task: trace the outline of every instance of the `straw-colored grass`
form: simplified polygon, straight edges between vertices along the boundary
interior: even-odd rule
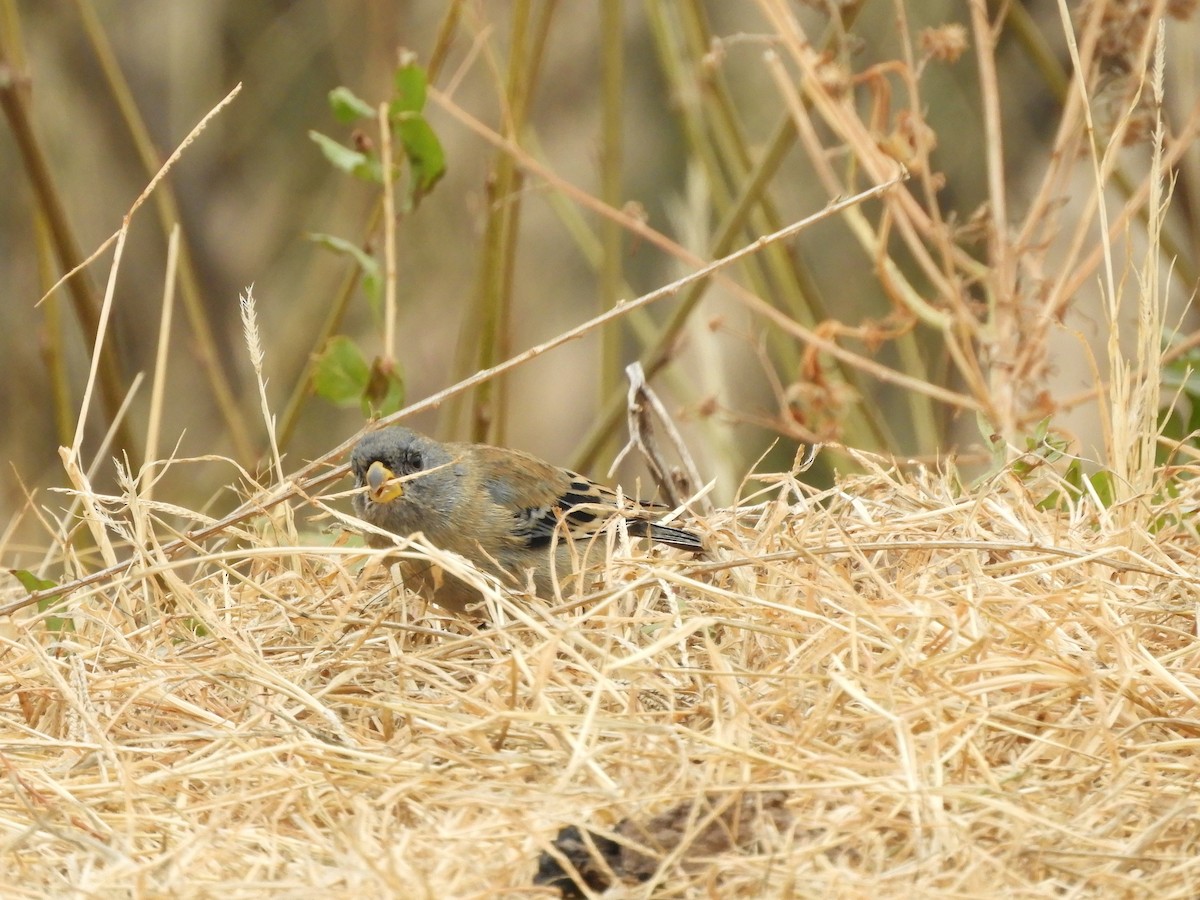
[[[807,33],[792,3],[763,0],[754,5],[775,36],[763,67],[779,97],[777,136],[759,158],[732,126],[696,143],[729,149],[711,168],[738,174],[715,201],[724,223],[706,253],[697,255],[622,207],[611,179],[598,196],[568,182],[530,150],[515,121],[497,132],[439,88],[429,94],[440,110],[495,147],[504,168],[488,223],[486,286],[462,358],[473,374],[390,417],[462,402],[476,430],[489,424],[496,376],[682,289],[683,301],[641,349],[649,378],[675,356],[685,324],[711,279],[771,331],[781,410],[765,423],[794,439],[833,438],[819,464],[848,470],[829,491],[806,486],[799,471],[750,477],[735,504],[690,521],[711,549],[699,558],[630,541],[617,529],[594,551],[599,583],[548,601],[507,592],[436,547],[401,540],[394,556],[427,557],[475,582],[487,597],[484,620],[448,617],[404,589],[387,553],[365,549],[332,485],[348,443],[289,475],[269,395],[253,298],[242,309],[273,481],[221,520],[167,502],[155,479],[192,472],[181,459],[119,469],[120,496],[97,496],[86,461],[106,465],[109,443],[84,454],[86,424],[97,407],[120,448],[127,403],[98,348],[62,456],[74,506],[57,521],[40,494],[25,509],[50,535],[31,568],[60,580],[33,595],[5,583],[0,611],[0,893],[5,897],[557,897],[559,889],[534,883],[540,866],[560,861],[568,826],[583,844],[618,840],[621,854],[587,864],[608,897],[1195,897],[1200,895],[1200,714],[1196,452],[1161,429],[1167,312],[1167,274],[1194,270],[1167,252],[1171,173],[1200,130],[1195,110],[1171,136],[1157,112],[1147,169],[1111,200],[1140,111],[1133,98],[1106,139],[1090,116],[1110,38],[1126,36],[1127,71],[1141,74],[1156,47],[1155,78],[1134,87],[1163,109],[1166,31],[1126,28],[1098,1],[1077,18],[1058,3],[1074,72],[1050,158],[1030,198],[1010,204],[994,28],[1023,26],[1024,5],[969,4],[983,116],[986,253],[961,246],[921,117],[919,77],[929,61],[957,58],[965,31],[934,29],[892,72],[913,102],[884,134],[892,91],[871,72],[853,103],[851,70]],[[512,225],[526,178],[687,265],[691,274],[516,353],[481,323],[511,319]],[[878,278],[895,322],[885,327],[798,303],[810,282],[771,241],[804,228],[778,219],[765,187],[795,139],[832,203]],[[1049,335],[1099,273],[1104,338],[1090,358],[1103,445],[1095,481],[1053,465],[1068,446],[1055,415],[1076,404],[1048,395]],[[886,418],[859,381],[903,391],[899,415],[927,451],[962,445],[993,462],[986,476],[882,461]],[[610,366],[616,332],[606,332],[605,400],[581,456],[612,440],[625,397]],[[131,217],[167,173],[163,167],[116,232],[108,288],[86,333],[102,348]],[[695,3],[692,22],[654,13],[663,49],[697,47],[721,65]],[[146,447],[169,446],[161,427],[172,292],[167,288]],[[1059,213],[1082,158],[1092,168],[1085,213],[1063,228]],[[985,446],[942,437],[941,418],[980,424]],[[388,266],[385,355],[395,352],[395,265]],[[763,256],[780,291],[751,270],[741,286],[729,263]],[[1141,259],[1119,237],[1136,221],[1147,246]],[[727,492],[743,468],[717,454],[715,463]],[[509,84],[513,109],[533,93],[524,75]],[[255,425],[243,411],[230,443],[244,445]],[[255,454],[244,447],[230,463],[246,476]],[[878,340],[897,344],[892,362],[875,358]],[[351,530],[332,541],[320,531],[334,520]],[[605,272],[606,292],[620,294],[616,268]],[[605,126],[610,148],[622,138],[616,121]],[[875,196],[882,216],[859,206]]]
[[[322,548],[297,540],[286,515],[241,538],[240,552],[167,565],[152,547],[121,577],[75,594],[68,631],[49,632],[44,614],[4,621],[0,668],[0,757],[9,790],[0,793],[0,857],[6,896],[177,896],[478,897],[540,895],[531,883],[539,856],[567,824],[599,831],[708,798],[783,791],[787,816],[750,824],[749,837],[714,858],[697,857],[684,841],[645,885],[615,886],[610,896],[1194,896],[1200,877],[1195,796],[1200,740],[1195,529],[1172,524],[1198,501],[1194,487],[1122,534],[1085,497],[1068,514],[1036,508],[1040,486],[1005,476],[965,489],[950,475],[881,469],[862,459],[869,471],[817,496],[788,475],[763,479],[753,500],[697,524],[715,547],[707,560],[613,541],[603,590],[558,606],[492,591],[492,625],[445,618],[393,584],[378,555],[349,544]]]

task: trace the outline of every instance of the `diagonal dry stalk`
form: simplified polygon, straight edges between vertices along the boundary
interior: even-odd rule
[[[688,283],[714,275],[743,257],[757,252],[774,241],[783,240],[825,217],[836,214],[847,207],[892,189],[901,179],[895,178],[873,189],[831,205],[820,212],[769,235],[666,286],[592,318],[552,339],[519,354],[381,420],[381,425],[398,422],[423,410],[436,408],[447,399],[498,376],[635,310],[673,295]],[[169,555],[183,552],[291,499],[304,499],[347,473],[346,463],[330,467],[331,461],[343,457],[356,441],[357,437],[349,439],[269,489],[260,491],[220,521],[188,533],[165,547]],[[103,570],[78,577],[48,590],[33,592],[22,599],[0,606],[0,616],[7,615],[48,598],[66,594],[104,581],[127,570],[133,561],[120,562],[110,559]],[[86,486],[79,490],[82,498],[94,497],[93,492]],[[100,521],[97,515],[90,522]]]

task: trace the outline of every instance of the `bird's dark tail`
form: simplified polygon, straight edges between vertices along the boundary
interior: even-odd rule
[[[682,529],[638,519],[629,520],[629,533],[636,536],[647,536],[653,540],[678,549],[693,551],[697,552],[702,551],[704,547],[700,537],[692,532]]]

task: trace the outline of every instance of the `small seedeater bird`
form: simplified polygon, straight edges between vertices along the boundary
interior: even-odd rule
[[[351,468],[359,491],[352,497],[355,514],[370,524],[403,537],[421,532],[432,545],[461,555],[482,571],[489,572],[511,587],[524,590],[532,582],[535,592],[543,598],[554,598],[554,577],[564,580],[574,573],[582,545],[596,536],[613,516],[625,517],[629,533],[696,553],[705,549],[698,534],[650,520],[666,510],[661,505],[626,501],[618,507],[618,493],[570,470],[557,467],[524,452],[471,443],[442,443],[402,427],[389,427],[365,435],[351,453]],[[417,573],[418,590],[442,607],[462,614],[482,597],[478,591],[448,572],[427,569]],[[392,546],[384,537],[367,533],[367,543],[374,547]]]

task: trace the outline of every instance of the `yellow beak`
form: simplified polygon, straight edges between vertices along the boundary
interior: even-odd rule
[[[377,460],[370,465],[366,478],[368,494],[375,503],[388,503],[403,496],[404,491],[402,485],[391,470],[381,462]]]

